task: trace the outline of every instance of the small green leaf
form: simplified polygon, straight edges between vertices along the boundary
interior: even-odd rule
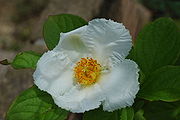
[[[101,109],[103,108],[100,108],[86,112],[85,113],[83,117],[83,120],[120,120],[120,112],[118,110],[113,112],[106,112]]]
[[[119,120],[133,120],[134,116],[134,111],[132,107],[126,107],[128,108],[123,108],[121,112],[121,119]]]
[[[32,87],[24,91],[23,93],[19,95],[10,107],[6,115],[6,120],[65,120],[66,116],[67,118],[67,113],[66,111],[61,109],[54,104],[53,100],[49,94],[40,90],[35,86]]]
[[[127,57],[135,61],[139,66],[143,73],[147,76],[152,72],[161,67],[167,65],[174,65],[180,54],[180,33],[175,23],[171,19],[167,18],[161,18],[151,23],[144,27],[138,35],[137,39],[135,43],[134,47],[131,51],[129,56]]]
[[[68,14],[59,14],[61,15],[57,15],[49,16],[47,20],[44,25],[43,29],[43,33],[45,41],[46,44],[49,49],[51,50],[58,44],[60,37],[60,33],[63,32],[63,33],[68,32],[85,25],[88,23],[83,19],[77,16]]]
[[[166,66],[159,69],[150,75],[148,76],[150,77],[146,78],[146,82],[143,85],[138,94],[138,98],[139,97],[149,100],[154,101],[154,100],[171,101],[175,101],[180,100],[180,66]]]
[[[149,104],[148,102],[144,108],[143,107],[144,111],[144,117],[148,120],[179,120],[180,118],[180,102],[170,102],[172,103],[164,102],[149,102]]]
[[[32,51],[27,51],[25,52],[24,52],[17,54],[15,58],[11,64],[13,68],[18,69],[28,68],[32,68],[32,69],[36,68],[36,65],[38,61],[41,56],[41,54],[36,53]]]

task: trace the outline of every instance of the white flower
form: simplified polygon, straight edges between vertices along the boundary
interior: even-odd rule
[[[132,46],[132,42],[131,37],[127,29],[121,24],[115,22],[111,20],[99,19],[95,19],[91,21],[90,20],[89,24],[67,33],[60,33],[60,41],[58,45],[51,51],[46,52],[40,59],[37,64],[37,68],[33,75],[35,84],[42,90],[47,91],[53,98],[55,103],[60,107],[75,113],[79,113],[98,108],[102,104],[104,111],[111,111],[129,106],[133,104],[135,96],[139,90],[138,75],[139,70],[137,64],[134,62],[125,58],[128,54]]]

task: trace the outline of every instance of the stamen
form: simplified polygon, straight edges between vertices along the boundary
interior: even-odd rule
[[[78,63],[77,61],[75,68],[74,66],[74,70],[76,82],[82,85],[86,85],[85,86],[94,84],[95,83],[96,83],[100,75],[101,71],[101,65],[97,62],[98,61],[91,58],[87,57],[88,58],[81,58],[81,59]]]

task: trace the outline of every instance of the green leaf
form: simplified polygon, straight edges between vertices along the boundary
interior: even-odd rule
[[[151,23],[144,27],[138,35],[138,36],[133,49],[131,51],[129,56],[128,57],[133,60],[138,64],[145,76],[147,76],[152,72],[161,67],[167,65],[174,65],[180,54],[180,33],[176,25],[171,19],[167,18],[161,18]]]
[[[121,112],[121,119],[119,120],[133,120],[134,116],[134,111],[132,107],[126,107],[128,108],[123,108]]]
[[[134,116],[134,120],[146,120],[144,116],[144,112],[141,108],[141,110],[137,111]]]
[[[179,29],[180,31],[180,19],[178,20],[179,19],[174,19],[175,22]]]
[[[147,120],[179,120],[180,118],[180,102],[166,103],[168,102],[149,102],[144,108],[144,115]]]
[[[83,120],[133,120],[134,115],[134,111],[132,107],[126,107],[128,108],[124,108],[120,110],[117,110],[113,112],[107,112],[102,110],[102,108],[97,108],[99,109],[92,110],[88,112],[85,112],[84,117],[83,115]]]
[[[146,77],[146,81],[143,85],[138,94],[138,98],[139,97],[149,100],[154,101],[154,100],[171,101],[175,101],[180,100],[180,66],[166,66],[159,69],[153,73],[147,78]]]
[[[179,65],[180,67],[180,56],[177,60],[175,65]]]
[[[67,117],[67,113],[66,111],[61,109],[54,104],[53,100],[49,94],[40,90],[35,86],[32,87],[26,90],[16,98],[16,99],[10,107],[6,115],[6,120],[63,120]]]
[[[138,98],[136,98],[133,105],[134,112],[136,112],[140,110],[141,110],[142,106],[143,107],[145,103],[145,101]]]
[[[68,14],[59,14],[61,15],[57,15],[49,16],[47,20],[44,25],[43,29],[43,33],[45,41],[45,42],[47,46],[50,50],[54,48],[58,43],[60,38],[60,33],[63,32],[63,33],[68,32],[85,25],[88,23],[83,19],[77,16]]]
[[[36,68],[36,65],[38,61],[41,56],[41,54],[36,53],[32,51],[27,51],[25,52],[24,52],[17,54],[15,58],[11,64],[13,68],[18,69],[28,68],[32,68],[32,69]]]
[[[120,120],[120,112],[118,110],[113,112],[106,112],[101,109],[103,108],[97,108],[99,109],[92,110],[88,112],[85,112],[84,117],[83,115],[83,120]]]

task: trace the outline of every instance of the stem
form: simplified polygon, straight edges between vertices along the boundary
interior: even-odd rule
[[[73,113],[69,112],[68,115],[67,119],[65,120],[83,120],[83,113]]]

